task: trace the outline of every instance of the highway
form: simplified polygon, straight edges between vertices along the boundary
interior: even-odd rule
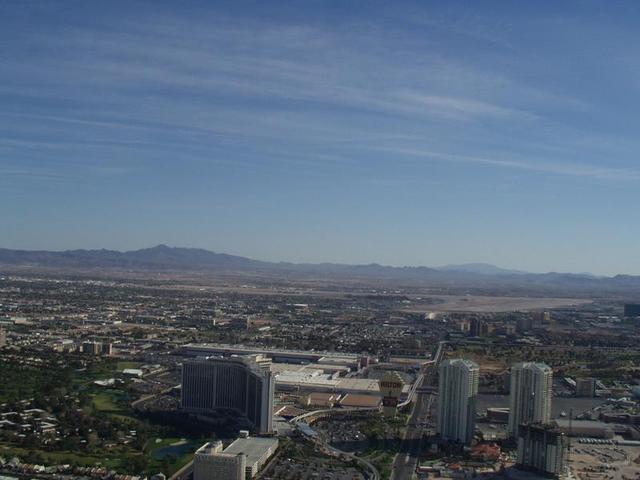
[[[391,480],[408,480],[414,477],[418,462],[419,456],[423,449],[422,440],[434,401],[434,395],[421,387],[430,387],[435,385],[435,374],[443,356],[443,348],[446,342],[440,342],[434,356],[434,361],[426,365],[414,385],[408,401],[414,400],[414,404],[399,451],[395,457],[392,469]]]

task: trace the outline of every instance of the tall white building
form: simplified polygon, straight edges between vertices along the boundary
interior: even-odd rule
[[[536,423],[545,424],[549,423],[551,415],[552,382],[553,380],[552,369],[544,363],[525,362],[516,364],[511,368],[510,395],[509,434],[513,437],[517,437],[519,425],[525,423]]]
[[[444,361],[440,366],[439,371],[438,425],[437,426],[439,435],[445,440],[469,444],[473,438],[475,427],[476,402],[479,378],[479,366],[470,360],[456,359]]]

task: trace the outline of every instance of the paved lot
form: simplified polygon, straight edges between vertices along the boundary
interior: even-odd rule
[[[631,447],[611,445],[589,445],[573,443],[569,465],[574,474],[578,479],[601,480],[620,480],[640,478],[640,447]]]

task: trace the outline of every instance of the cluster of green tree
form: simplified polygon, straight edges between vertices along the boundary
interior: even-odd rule
[[[36,395],[45,395],[50,394],[60,387],[64,388],[71,382],[72,374],[69,368],[59,367],[37,367],[22,365],[18,363],[4,361],[0,363],[0,377],[2,380],[0,383],[0,401],[8,403],[11,405],[21,400],[34,397]]]

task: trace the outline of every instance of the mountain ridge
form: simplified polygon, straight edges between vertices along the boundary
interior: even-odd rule
[[[479,262],[472,262],[474,263],[454,264],[450,264],[434,268],[440,271],[461,272],[476,273],[490,275],[516,275],[527,274],[531,273],[523,270],[509,269],[502,268],[492,264]]]
[[[484,263],[473,263],[432,268],[425,266],[387,266],[376,263],[362,264],[270,262],[198,248],[174,247],[161,244],[154,247],[125,251],[102,249],[82,249],[58,251],[38,250],[21,250],[0,248],[0,266],[7,266],[85,269],[93,268],[161,271],[263,273],[278,275],[297,275],[333,277],[347,277],[414,282],[431,285],[480,286],[489,288],[498,285],[524,288],[627,289],[640,290],[640,276],[622,274],[610,277],[597,277],[587,274],[561,273],[556,272],[534,273],[505,269]]]

